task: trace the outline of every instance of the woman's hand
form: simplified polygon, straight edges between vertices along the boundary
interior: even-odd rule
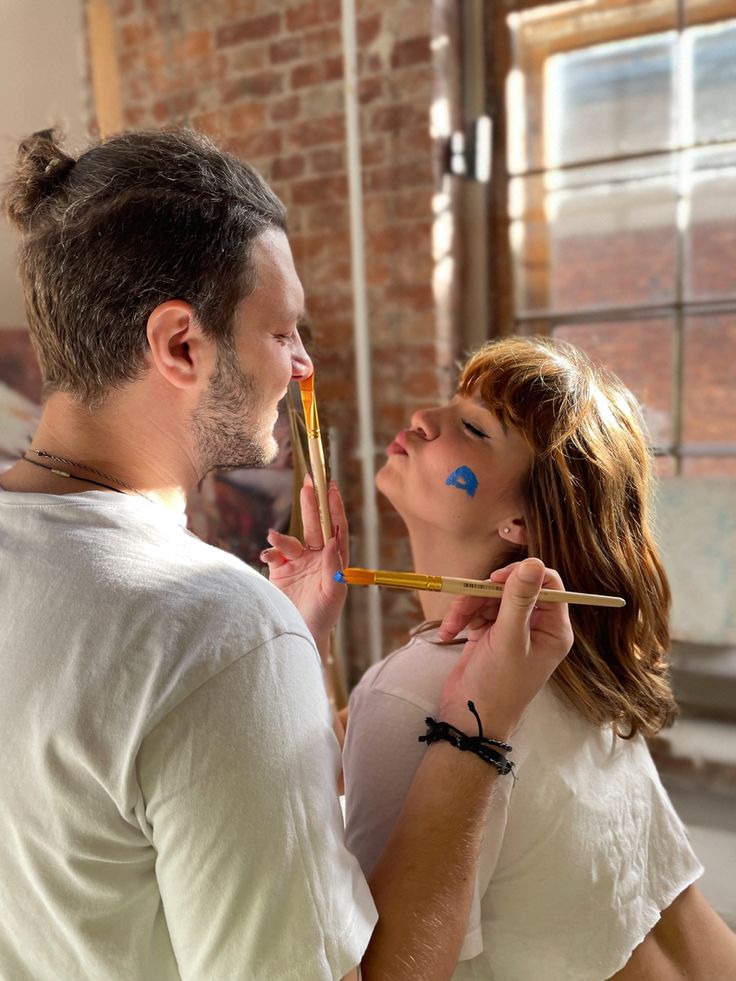
[[[526,708],[570,650],[574,639],[566,604],[537,602],[539,589],[564,589],[559,576],[554,570],[546,569],[539,559],[530,558],[493,572],[491,581],[505,584],[501,598],[467,596],[455,600],[443,621],[440,630],[440,638],[447,641],[466,629],[468,639],[460,659],[444,686],[440,706],[440,719],[449,722],[470,735],[476,734],[474,722],[467,707],[468,700],[473,700],[482,720],[485,734],[502,740],[513,732]]]
[[[268,564],[270,581],[289,597],[299,610],[324,657],[327,651],[330,633],[337,621],[347,594],[347,587],[335,581],[334,574],[347,564],[348,534],[347,520],[341,496],[334,481],[328,487],[328,500],[333,536],[324,546],[316,497],[311,478],[308,474],[300,493],[300,503],[305,541],[303,545],[297,538],[272,530],[267,536],[270,547],[261,552],[261,560]]]

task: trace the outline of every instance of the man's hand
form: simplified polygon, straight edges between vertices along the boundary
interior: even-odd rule
[[[526,708],[570,650],[574,639],[566,603],[536,603],[540,588],[564,589],[557,572],[545,568],[540,559],[530,558],[496,571],[491,576],[492,582],[505,583],[501,599],[486,597],[461,597],[454,601],[440,628],[440,639],[449,640],[465,629],[468,639],[461,658],[443,687],[440,705],[440,718],[469,734],[475,734],[474,723],[467,707],[468,699],[474,702],[483,724],[484,733],[490,737],[503,739],[511,735]]]
[[[331,483],[328,492],[331,525],[335,533],[324,546],[315,492],[311,479],[308,474],[300,493],[300,501],[305,543],[301,543],[297,538],[272,530],[267,536],[271,547],[261,552],[261,559],[269,566],[269,580],[288,596],[301,613],[323,656],[327,652],[329,634],[336,623],[347,594],[347,587],[335,581],[334,574],[347,564],[348,526],[342,499],[335,483]]]

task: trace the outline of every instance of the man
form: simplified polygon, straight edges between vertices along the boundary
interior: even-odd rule
[[[282,205],[254,171],[190,131],[120,134],[72,159],[47,130],[22,144],[5,211],[22,233],[20,264],[30,328],[44,378],[45,409],[31,448],[2,478],[0,509],[1,612],[4,628],[0,666],[0,774],[5,800],[0,827],[0,974],[14,978],[328,979],[354,976],[361,962],[364,978],[445,978],[451,974],[463,936],[484,814],[498,773],[478,756],[443,741],[431,746],[369,889],[344,843],[334,781],[339,761],[313,639],[296,609],[258,574],[185,532],[183,511],[188,492],[212,468],[263,464],[274,455],[273,424],[288,383],[313,371],[297,331],[304,296],[289,250]],[[494,628],[476,630],[473,654],[445,691],[441,718],[469,731],[466,701],[473,698],[489,733],[503,740],[572,642],[561,605],[545,634],[528,626],[544,569],[534,559],[510,575]],[[475,600],[454,611],[447,629],[456,633],[478,611]]]

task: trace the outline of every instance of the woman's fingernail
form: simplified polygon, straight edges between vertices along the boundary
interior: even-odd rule
[[[263,563],[267,562],[268,550],[264,549],[260,554],[260,558]]]

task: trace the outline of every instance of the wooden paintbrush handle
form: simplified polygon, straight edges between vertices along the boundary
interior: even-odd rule
[[[327,491],[327,484],[323,450],[321,440],[317,438],[309,437],[308,444],[313,481],[315,489],[324,544],[332,537],[332,532]]]

